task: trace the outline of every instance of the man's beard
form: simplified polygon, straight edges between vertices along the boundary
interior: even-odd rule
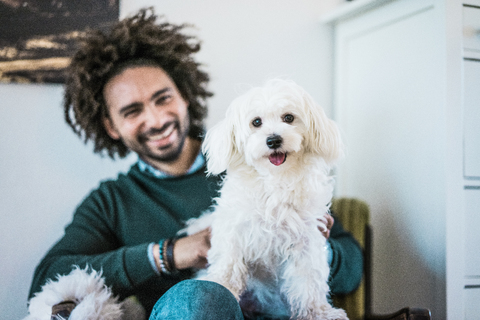
[[[189,133],[189,120],[188,118],[183,122],[184,126],[183,128],[179,120],[173,121],[174,128],[177,132],[178,136],[176,142],[179,142],[175,146],[169,145],[162,148],[153,149],[147,145],[148,138],[154,135],[161,134],[167,126],[172,124],[172,122],[165,124],[164,127],[159,129],[153,128],[137,137],[136,145],[137,147],[132,146],[131,150],[137,153],[142,159],[148,161],[150,159],[156,161],[168,163],[176,161],[180,156],[183,151],[184,145]],[[161,152],[164,148],[165,152]]]
[[[173,162],[178,159],[182,152],[184,147],[185,141],[188,135],[188,130],[181,130],[178,121],[175,125],[176,129],[179,133],[179,137],[177,141],[179,142],[176,148],[174,148],[163,154],[157,154],[153,151],[150,148],[146,147],[143,156],[160,162]]]

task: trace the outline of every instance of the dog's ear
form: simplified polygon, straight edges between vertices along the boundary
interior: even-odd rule
[[[228,116],[227,117],[208,130],[202,147],[202,150],[206,157],[207,161],[207,173],[217,175],[228,169],[231,164],[238,158],[238,153],[234,133],[235,128],[233,123]]]
[[[322,156],[328,164],[337,160],[343,156],[343,146],[339,130],[335,122],[327,117],[323,109],[313,101],[312,97],[305,93],[306,112],[308,121],[307,126],[308,130],[307,145],[307,149]]]

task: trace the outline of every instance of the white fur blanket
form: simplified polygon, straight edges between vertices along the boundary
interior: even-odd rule
[[[51,320],[52,306],[65,301],[72,301],[76,303],[76,306],[70,314],[69,320],[114,320],[145,319],[145,312],[139,304],[129,299],[119,302],[117,297],[114,297],[109,287],[107,287],[101,273],[88,268],[82,269],[76,266],[71,273],[65,276],[59,275],[56,280],[50,280],[42,287],[42,291],[38,292],[29,302],[28,310],[29,314],[24,320]],[[64,319],[60,317],[59,320]]]

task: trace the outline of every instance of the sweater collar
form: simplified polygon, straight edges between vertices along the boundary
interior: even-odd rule
[[[157,169],[146,162],[140,158],[138,160],[138,166],[141,172],[146,172],[152,175],[157,178],[162,179],[168,178],[172,177],[172,176],[162,171]],[[190,168],[185,175],[193,174],[194,173],[200,170],[205,164],[205,159],[202,153],[203,152],[199,152],[194,162]]]

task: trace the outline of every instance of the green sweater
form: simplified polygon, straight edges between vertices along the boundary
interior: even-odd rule
[[[149,313],[159,297],[178,281],[189,277],[192,273],[185,271],[175,277],[156,274],[148,260],[147,249],[149,243],[175,236],[188,218],[197,217],[211,206],[213,197],[218,196],[219,177],[206,177],[203,170],[179,177],[159,179],[146,172],[141,172],[137,164],[132,166],[128,174],[120,174],[117,180],[105,181],[84,200],[76,210],[71,224],[66,227],[64,235],[45,256],[36,269],[30,291],[30,296],[39,291],[48,279],[55,279],[58,274],[69,274],[74,264],[81,267],[90,266],[96,270],[102,270],[107,284],[121,299],[135,294]],[[362,258],[360,248],[350,234],[345,232],[337,222],[331,230],[330,242],[333,252],[333,259],[331,267],[331,287],[333,294],[351,291],[359,284],[362,270]]]

